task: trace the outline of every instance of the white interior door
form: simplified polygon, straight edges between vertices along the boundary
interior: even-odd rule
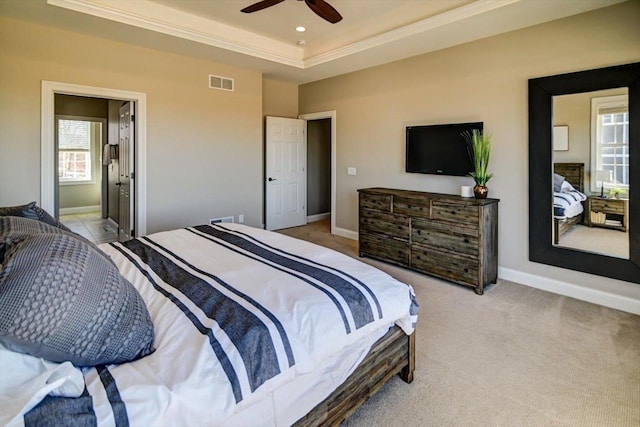
[[[274,230],[302,225],[306,224],[306,120],[272,117],[266,117],[266,229]]]
[[[119,181],[115,184],[119,186],[119,218],[118,225],[119,229],[118,238],[119,241],[125,241],[135,237],[132,231],[132,218],[135,218],[134,213],[134,185],[133,181],[134,175],[134,134],[133,107],[131,102],[127,102],[120,108],[119,115]]]

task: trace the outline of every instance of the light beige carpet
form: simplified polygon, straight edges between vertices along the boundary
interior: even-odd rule
[[[564,234],[560,238],[559,246],[567,247],[592,252],[614,256],[627,259],[629,258],[629,233],[618,230],[598,227],[590,227],[577,224]]]
[[[502,280],[485,290],[483,297],[476,295],[473,290],[387,264],[364,258],[362,260],[413,286],[421,306],[417,332],[415,381],[410,385],[395,377],[343,424],[348,427],[373,426],[640,426],[640,317]],[[357,258],[357,242],[328,234],[328,223],[326,221],[281,231],[286,234],[336,249]]]

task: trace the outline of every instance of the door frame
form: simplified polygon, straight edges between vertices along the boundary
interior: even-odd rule
[[[146,154],[147,132],[147,107],[146,94],[144,93],[50,81],[43,81],[41,83],[41,197],[40,204],[43,209],[52,212],[54,207],[55,193],[55,136],[54,132],[55,110],[55,94],[61,94],[110,99],[135,102],[136,123],[135,162],[134,169],[136,174],[134,182],[136,192],[134,197],[135,211],[134,227],[137,236],[146,236],[147,222],[147,159]]]
[[[337,140],[336,135],[337,121],[337,114],[335,110],[328,111],[313,113],[299,115],[298,118],[308,121],[331,118],[331,169],[330,173],[331,181],[331,205],[330,210],[331,220],[330,233],[340,235],[344,237],[353,238],[350,233],[342,233],[342,229],[337,229],[336,224],[336,174],[337,152]]]

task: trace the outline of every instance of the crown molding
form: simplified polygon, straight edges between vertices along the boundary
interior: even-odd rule
[[[145,0],[130,0],[117,2],[102,0],[47,0],[47,4],[133,26],[189,40],[286,65],[301,69],[305,66],[303,60],[304,49],[228,25]]]
[[[522,1],[520,0],[479,0],[475,2],[419,21],[345,46],[305,59],[304,64],[305,69],[348,56],[367,50],[421,34],[434,29],[441,27],[515,3]]]
[[[479,0],[472,3],[366,39],[326,52],[305,59],[305,49],[228,25],[146,0],[131,0],[116,2],[105,0],[46,0],[49,5],[55,6],[192,41],[301,69],[306,69],[414,36],[521,1],[522,0]]]

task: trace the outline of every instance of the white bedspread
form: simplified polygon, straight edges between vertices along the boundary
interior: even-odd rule
[[[320,402],[342,383],[364,357],[373,343],[395,323],[408,334],[412,333],[417,319],[411,288],[380,271],[357,260],[331,250],[275,233],[236,224],[204,226],[159,233],[125,243],[106,244],[100,246],[117,264],[121,272],[138,290],[149,308],[156,332],[154,353],[131,363],[83,370],[98,426],[110,426],[125,419],[133,426],[188,425],[290,425]]]
[[[581,203],[587,199],[586,195],[576,190],[570,190],[572,191],[560,192],[554,192],[554,218],[561,219],[571,218],[581,214],[584,210],[583,204]]]

